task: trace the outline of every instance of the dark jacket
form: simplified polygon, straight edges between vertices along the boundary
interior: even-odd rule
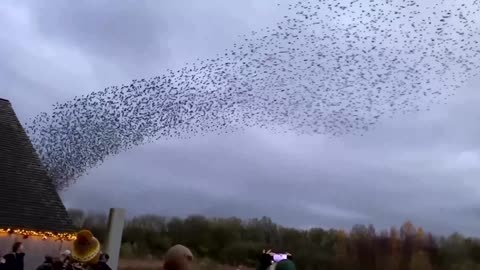
[[[10,253],[3,256],[5,260],[5,268],[3,269],[10,270],[23,270],[24,268],[24,259],[25,253]]]
[[[63,262],[58,260],[59,261],[55,260],[52,265],[52,270],[65,270],[66,268],[64,266]]]
[[[295,266],[294,262],[288,259],[286,259],[279,261],[276,265],[275,270],[296,270],[296,266]]]
[[[46,263],[43,263],[35,269],[38,270],[53,270],[53,265],[54,264],[50,263],[44,262]]]
[[[256,268],[256,270],[267,270],[270,266],[272,263],[273,258],[272,256],[268,254],[263,253],[261,254],[260,254],[258,258],[258,262]]]
[[[45,256],[45,261],[39,266],[38,266],[36,270],[53,270],[53,258],[50,256]]]

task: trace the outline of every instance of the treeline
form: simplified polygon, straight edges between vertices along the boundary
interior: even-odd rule
[[[155,215],[146,215],[133,218],[127,221],[123,234],[121,256],[126,257],[161,257],[172,244],[180,243],[189,247],[199,257],[205,257],[224,264],[253,266],[256,262],[256,257],[261,250],[270,248],[280,251],[287,251],[292,253],[299,269],[310,270],[318,269],[327,270],[445,270],[480,270],[480,242],[472,238],[467,238],[457,233],[444,237],[435,237],[408,221],[398,228],[393,227],[387,231],[377,232],[373,226],[356,225],[348,232],[340,230],[316,228],[305,230],[281,227],[266,217],[259,219],[243,220],[236,218],[207,218],[203,216],[191,216],[185,219],[164,217]],[[76,226],[90,229],[102,242],[106,234],[107,214],[85,213],[80,210],[68,210]]]

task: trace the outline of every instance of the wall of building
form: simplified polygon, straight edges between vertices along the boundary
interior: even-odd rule
[[[61,251],[67,249],[71,249],[72,241],[64,241],[52,239],[45,239],[45,240],[40,237],[36,237],[30,236],[25,240],[22,235],[18,235],[12,234],[12,235],[0,233],[0,253],[2,256],[7,253],[11,251],[11,248],[14,242],[18,241],[24,244],[26,256],[25,257],[25,265],[24,269],[27,270],[36,269],[36,267],[42,263],[45,256],[48,255],[55,256],[59,256]]]

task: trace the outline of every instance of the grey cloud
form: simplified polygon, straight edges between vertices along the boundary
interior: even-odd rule
[[[228,1],[212,0],[207,6],[203,3],[183,0],[176,1],[174,5],[168,2],[134,1],[125,1],[113,4],[108,0],[75,2],[53,1],[46,3],[31,2],[28,6],[32,16],[33,24],[40,34],[49,39],[81,50],[94,62],[113,64],[119,71],[124,72],[133,78],[146,77],[156,75],[167,67],[180,66],[186,61],[191,61],[208,56],[213,56],[225,49],[230,48],[238,34],[247,33],[250,27],[241,14],[256,13],[260,16],[255,20],[271,20],[269,16],[261,17],[262,13],[270,12],[255,1]],[[180,47],[182,55],[175,54]],[[198,52],[191,55],[191,51]]]
[[[34,23],[38,31],[43,35],[54,41],[65,43],[72,47],[77,47],[93,58],[126,66],[141,66],[151,63],[151,58],[160,61],[169,61],[168,39],[171,29],[162,13],[169,11],[158,5],[152,5],[145,1],[139,2],[125,1],[114,4],[108,1],[89,1],[75,2],[53,1],[44,4],[33,1],[31,7]]]

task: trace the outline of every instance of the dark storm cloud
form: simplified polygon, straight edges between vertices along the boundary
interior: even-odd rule
[[[147,67],[152,68],[152,59],[159,61],[170,61],[170,52],[168,41],[172,29],[162,15],[169,11],[165,7],[149,4],[150,2],[124,1],[113,4],[109,1],[78,1],[74,2],[56,1],[51,1],[47,3],[40,3],[36,1],[32,1],[30,6],[36,29],[40,34],[53,41],[63,43],[71,47],[80,49],[86,54],[101,61],[112,62],[124,66],[137,66],[144,70],[143,65],[147,64]]]
[[[333,140],[318,136],[273,135],[266,132],[255,130],[229,136],[207,136],[185,141],[163,141],[142,147],[109,159],[106,164],[85,176],[63,196],[67,205],[90,208],[124,206],[132,213],[156,212],[169,215],[185,215],[192,213],[251,216],[268,215],[285,224],[299,226],[317,225],[350,227],[354,223],[373,223],[383,227],[399,223],[408,218],[438,232],[457,230],[473,234],[478,227],[479,183],[475,180],[480,170],[475,158],[479,152],[476,120],[480,116],[477,107],[479,95],[463,89],[449,105],[436,107],[429,113],[415,114],[384,121],[365,137],[349,137]],[[168,67],[176,67],[201,55],[212,55],[250,27],[241,17],[252,17],[252,7],[245,3],[228,7],[226,3],[216,8],[207,4],[199,15],[182,4],[168,9],[165,4],[147,6],[131,1],[107,6],[105,2],[53,2],[38,4],[32,1],[24,10],[17,9],[12,2],[3,3],[20,14],[10,26],[17,30],[17,36],[3,37],[0,52],[8,61],[0,63],[1,79],[10,87],[0,95],[11,99],[22,120],[46,109],[53,99],[66,100],[75,95],[88,93],[114,83],[123,82],[131,78],[148,76]],[[213,27],[199,27],[197,36],[188,41],[188,34],[177,34],[195,24]],[[106,16],[114,17],[115,25],[108,31],[103,26],[113,23]],[[53,48],[59,55],[49,55],[44,47]],[[182,24],[172,19],[183,20],[188,18],[196,22]],[[478,82],[472,82],[469,88],[474,89]],[[229,19],[237,10],[239,14]]]
[[[206,6],[203,2],[194,2],[186,0],[177,1],[173,4],[165,1],[156,2],[146,1],[123,1],[112,5],[111,1],[96,1],[69,2],[59,1],[51,1],[44,3],[33,1],[26,7],[31,11],[33,25],[41,35],[54,42],[62,43],[70,47],[82,50],[91,61],[110,65],[122,72],[127,72],[128,76],[135,76],[142,77],[152,75],[157,75],[167,67],[181,66],[184,61],[188,61],[214,54],[221,50],[229,47],[237,35],[250,29],[249,22],[240,16],[238,12],[249,13],[254,12],[261,5],[252,1],[227,1],[214,0]],[[195,55],[190,52],[190,46],[195,46]],[[179,48],[183,50],[180,58],[176,54]]]

